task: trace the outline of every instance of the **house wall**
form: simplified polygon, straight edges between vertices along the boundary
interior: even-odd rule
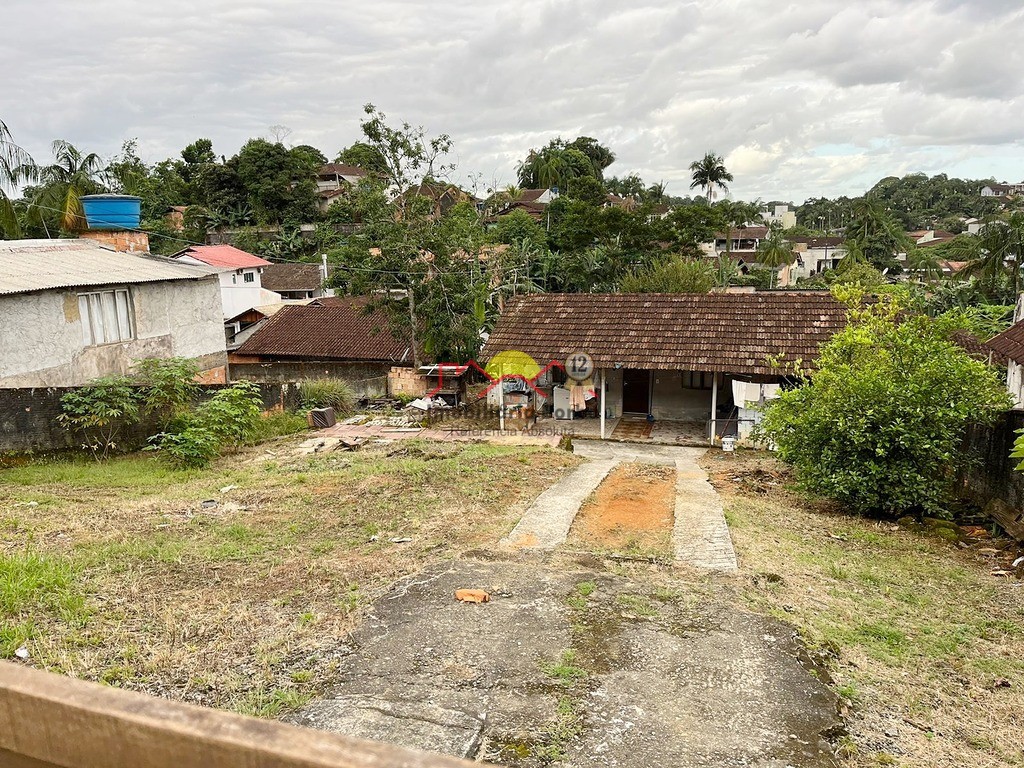
[[[293,361],[258,362],[249,357],[249,361],[232,359],[229,368],[229,381],[244,380],[269,383],[281,383],[298,382],[309,379],[338,378],[346,380],[358,397],[383,397],[388,395],[388,374],[392,367],[389,363]]]
[[[958,479],[960,486],[968,497],[983,507],[993,499],[999,499],[1018,511],[1024,509],[1024,473],[1015,469],[1020,460],[1009,457],[1018,431],[1024,427],[1024,411],[1016,410],[1005,413],[992,427],[969,427],[963,448],[965,461],[959,462]]]
[[[1008,363],[1007,386],[1007,390],[1014,402],[1014,409],[1024,409],[1024,367],[1012,361]]]
[[[202,370],[212,370],[227,364],[219,286],[215,280],[205,279],[160,282],[129,286],[134,312],[136,338],[126,342],[85,347],[76,290],[57,290],[0,296],[0,387],[54,387],[82,385],[97,377],[127,373],[135,359],[178,356],[198,359]]]
[[[606,413],[609,418],[617,418],[622,416],[622,369],[604,369],[601,374],[607,376],[606,395]]]
[[[704,421],[709,420],[712,396],[711,390],[683,389],[682,384],[682,371],[653,371],[653,381],[652,414],[655,419],[694,421]],[[722,385],[720,380],[720,395],[722,395]]]

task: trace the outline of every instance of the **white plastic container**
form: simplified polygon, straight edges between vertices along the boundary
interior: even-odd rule
[[[722,438],[722,450],[726,452],[733,452],[735,449],[736,437],[727,436]]]

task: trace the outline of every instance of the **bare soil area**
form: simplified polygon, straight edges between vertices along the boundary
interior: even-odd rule
[[[675,496],[676,474],[672,467],[635,463],[625,463],[613,470],[579,511],[570,531],[567,546],[571,549],[584,549],[599,552],[613,552],[646,556],[667,556],[671,550],[671,537]]]

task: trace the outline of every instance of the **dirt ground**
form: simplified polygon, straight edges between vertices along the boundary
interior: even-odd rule
[[[599,552],[612,552],[641,556],[666,556],[670,553],[676,480],[674,467],[636,463],[624,463],[614,469],[580,510],[570,530],[567,547]]]

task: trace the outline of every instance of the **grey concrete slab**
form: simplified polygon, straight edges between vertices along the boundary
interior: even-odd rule
[[[735,766],[824,768],[833,764],[825,736],[838,726],[837,698],[811,673],[791,626],[711,601],[670,597],[642,582],[604,572],[570,567],[556,569],[534,563],[471,560],[439,564],[400,582],[378,602],[351,640],[352,652],[342,658],[333,696],[310,704],[291,718],[295,722],[352,736],[390,741],[426,750],[530,768],[548,765],[556,753],[564,765],[645,768],[652,766]],[[468,606],[454,601],[454,591],[467,586],[489,590],[491,602]],[[584,674],[567,679],[552,671],[552,665],[567,660]],[[577,585],[589,584],[585,601]]]
[[[735,573],[739,567],[719,494],[709,483],[707,473],[696,463],[695,456],[676,459],[677,484],[672,541],[674,555],[677,562],[703,569]]]

